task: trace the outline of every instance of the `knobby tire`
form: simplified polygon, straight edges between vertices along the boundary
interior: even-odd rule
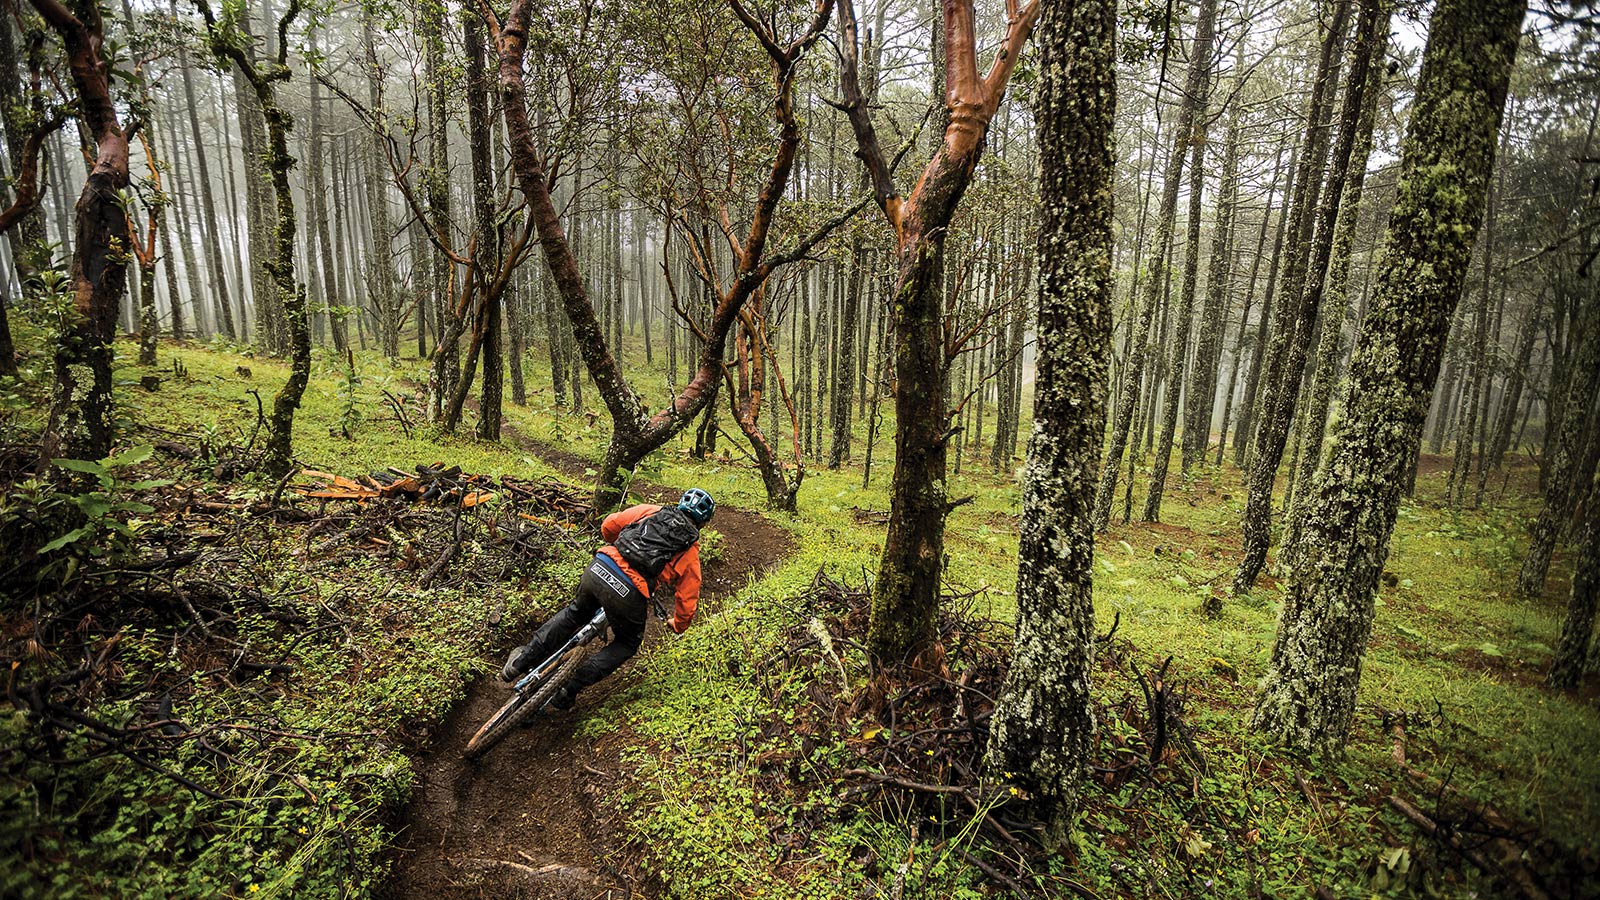
[[[544,707],[559,689],[572,679],[577,669],[589,655],[589,650],[585,645],[571,649],[549,678],[537,691],[529,695],[516,694],[482,725],[464,748],[463,755],[469,759],[477,758],[501,740],[525,718]]]

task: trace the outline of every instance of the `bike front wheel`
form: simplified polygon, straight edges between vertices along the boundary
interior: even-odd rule
[[[568,683],[589,654],[587,646],[572,647],[558,663],[549,678],[533,692],[515,694],[484,723],[467,743],[463,753],[467,759],[477,758],[501,740],[524,719],[542,709],[562,686]]]

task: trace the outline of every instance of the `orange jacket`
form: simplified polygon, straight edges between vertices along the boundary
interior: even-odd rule
[[[702,581],[702,576],[697,542],[670,560],[662,570],[657,580],[659,584],[671,586],[675,593],[675,610],[668,623],[675,633],[681,633],[688,628],[695,614]],[[653,504],[639,504],[607,516],[601,524],[601,537],[609,543],[599,551],[608,555],[631,580],[644,596],[650,597],[648,581],[630,566],[619,551],[611,544],[625,527],[660,510],[661,506]]]

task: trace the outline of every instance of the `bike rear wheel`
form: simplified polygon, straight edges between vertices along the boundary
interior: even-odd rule
[[[590,650],[586,645],[573,648],[558,662],[549,678],[533,692],[526,694],[518,693],[513,696],[483,724],[469,741],[464,750],[464,756],[470,759],[478,757],[501,740],[522,721],[544,707],[557,691],[573,678],[578,668],[588,658]]]

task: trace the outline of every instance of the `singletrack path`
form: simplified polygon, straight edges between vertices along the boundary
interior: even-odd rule
[[[649,891],[624,853],[614,796],[623,767],[622,750],[634,739],[628,725],[598,740],[576,738],[574,731],[612,693],[634,682],[636,658],[612,676],[582,693],[574,710],[543,719],[511,735],[474,763],[460,755],[470,735],[508,697],[508,688],[492,676],[478,680],[448,717],[433,748],[419,762],[420,782],[409,805],[399,816],[395,868],[379,896],[395,900],[455,900],[459,898],[527,898],[541,900],[593,900],[645,896]],[[775,566],[793,546],[790,534],[755,512],[719,507],[713,527],[724,536],[722,556],[705,568],[701,615],[712,613],[751,577]],[[588,462],[561,450],[534,444],[507,427],[506,437],[582,481]],[[641,654],[673,635],[652,617]],[[675,499],[676,491],[648,485],[642,492],[655,503]]]

